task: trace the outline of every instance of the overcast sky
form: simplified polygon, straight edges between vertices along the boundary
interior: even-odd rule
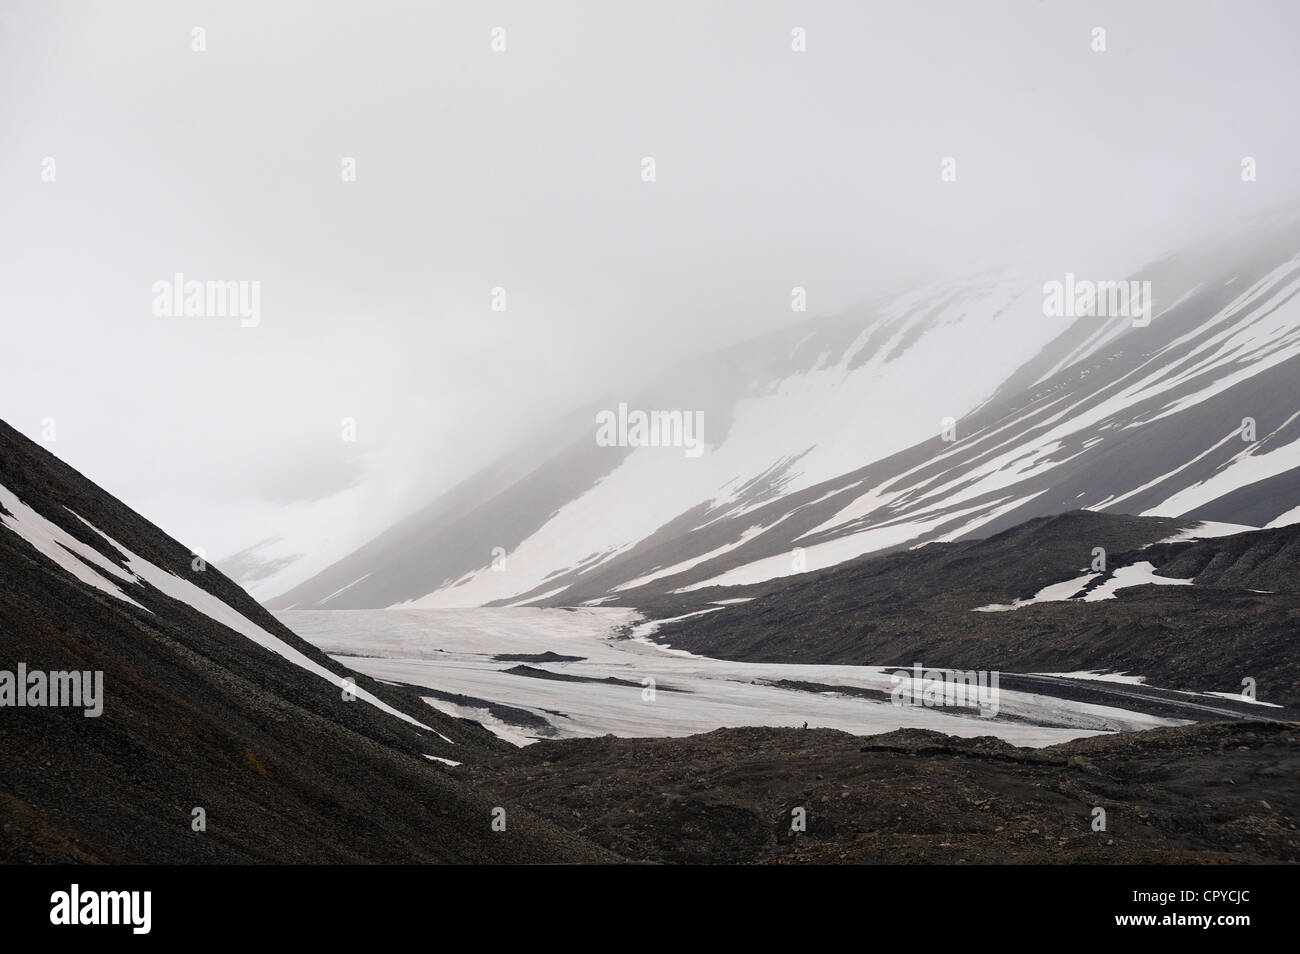
[[[464,477],[545,420],[632,378],[791,322],[790,288],[807,287],[811,313],[835,311],[920,274],[939,273],[1002,247],[1119,248],[1159,256],[1186,238],[1294,195],[1300,172],[1300,5],[1293,2],[665,2],[182,2],[7,0],[0,6],[0,416],[34,439],[54,419],[53,451],[187,543],[218,556],[271,535],[294,508],[353,488],[348,511],[370,533]],[[154,315],[152,285],[179,272],[194,280],[260,281],[260,323]],[[1241,157],[1256,157],[1259,182],[1241,182]],[[357,442],[340,440],[341,418],[356,418]],[[957,182],[941,182],[940,161],[956,158]],[[643,157],[656,159],[656,182],[642,181]],[[792,29],[806,29],[806,52],[792,50]],[[490,308],[496,286],[506,289],[506,312]],[[356,181],[342,181],[343,158],[355,158]],[[1095,27],[1106,29],[1106,51],[1093,51]],[[493,51],[493,27],[504,28],[505,51]]]

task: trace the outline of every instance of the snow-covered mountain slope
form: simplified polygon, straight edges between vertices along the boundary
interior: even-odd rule
[[[1083,508],[1138,514],[1185,515],[1262,527],[1294,509],[1300,497],[1300,301],[1300,241],[1293,221],[1213,246],[1187,250],[1128,272],[1106,275],[1069,262],[982,272],[882,301],[867,313],[812,322],[681,369],[679,375],[625,401],[629,408],[702,410],[704,452],[692,457],[680,446],[601,447],[594,420],[512,485],[465,508],[441,508],[436,519],[418,514],[269,605],[278,608],[452,607],[493,603],[552,605],[640,601],[659,593],[750,583],[831,566],[867,553],[994,532],[1036,516]],[[1047,308],[1047,284],[1071,278],[1148,281],[1150,312],[1140,317],[1058,317]]]

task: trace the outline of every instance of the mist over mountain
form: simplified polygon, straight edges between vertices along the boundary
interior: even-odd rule
[[[1300,220],[1288,215],[1223,239],[1158,255],[1111,285],[1136,292],[1128,314],[1052,315],[1050,287],[1070,282],[1072,303],[1085,303],[1096,273],[1081,265],[984,271],[890,297],[863,312],[813,322],[686,365],[654,387],[622,394],[529,457],[533,470],[500,462],[513,479],[503,487],[490,472],[468,482],[455,499],[435,501],[321,574],[271,601],[272,607],[336,609],[492,605],[636,604],[644,597],[821,570],[862,554],[986,535],[1033,517],[1084,508],[1113,513],[1190,516],[1256,528],[1299,520],[1300,412],[1293,383],[1300,379]],[[628,429],[628,407],[676,409],[675,447]],[[603,447],[601,413],[622,420],[622,443]],[[682,411],[700,419],[703,447],[693,447],[679,417]],[[968,355],[992,341],[994,359],[971,362]]]
[[[190,14],[160,0],[137,0],[128,12],[21,1],[5,5],[0,55],[7,76],[0,201],[12,226],[0,235],[0,275],[8,348],[45,359],[10,362],[0,380],[5,419],[270,599],[306,580],[537,439],[548,457],[572,434],[565,415],[647,391],[669,405],[713,411],[705,431],[722,438],[735,397],[762,381],[725,382],[717,409],[668,383],[684,367],[773,333],[790,345],[760,358],[784,362],[811,319],[846,317],[843,350],[868,326],[880,301],[941,286],[993,263],[1036,285],[1074,274],[1118,281],[1160,257],[1249,227],[1300,197],[1300,134],[1291,122],[1300,75],[1291,43],[1300,15],[1289,2],[1262,2],[1248,15],[1214,2],[1003,4],[976,11],[958,0],[878,8],[842,1],[796,11],[778,0],[658,4],[500,3],[488,8],[231,3]],[[911,356],[913,379],[942,377],[938,416],[961,416],[1065,326],[1027,321],[1016,340],[972,316],[933,369],[920,370],[946,339],[936,335]],[[822,401],[806,395],[813,423],[864,436],[835,468],[844,473],[931,436],[936,409]],[[156,282],[260,282],[258,318],[155,315]],[[818,443],[822,457],[832,443],[822,434],[705,482],[698,497]],[[49,386],[51,343],[59,342],[60,387]],[[793,310],[793,288],[804,289],[806,311]],[[812,367],[811,341],[796,361]]]

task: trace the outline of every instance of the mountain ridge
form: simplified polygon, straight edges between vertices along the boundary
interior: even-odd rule
[[[710,451],[749,466],[709,489],[681,475],[695,462],[676,460],[663,448],[600,448],[589,435],[576,434],[501,496],[485,500],[449,534],[418,516],[393,527],[367,546],[266,604],[275,609],[509,605],[634,605],[684,587],[733,585],[831,566],[864,553],[992,534],[1030,518],[1084,507],[1120,513],[1162,513],[1262,526],[1292,509],[1300,486],[1300,409],[1289,386],[1300,374],[1300,253],[1288,222],[1166,256],[1138,272],[1156,288],[1151,324],[1080,317],[1048,336],[1036,287],[985,273],[883,301],[867,324],[839,315],[749,343],[737,352],[747,356],[714,392],[715,403],[745,392],[719,415]],[[832,421],[833,448],[813,439],[820,414],[900,379],[897,364],[918,347],[929,358],[959,358],[962,338],[1007,323],[1003,340],[1014,343],[1029,328],[1045,342],[1008,359],[1006,372],[986,373],[987,391],[949,419],[950,434],[941,433],[937,402],[927,437],[918,441],[886,436],[901,446],[888,453],[852,452],[852,430]],[[552,493],[551,470],[582,474],[582,493]],[[777,414],[772,442],[753,429],[765,413]],[[874,411],[869,420],[891,429],[893,406]],[[692,406],[681,387],[660,390],[678,399],[663,406]],[[896,433],[914,435],[925,421],[913,415]],[[1255,440],[1242,442],[1248,418]]]

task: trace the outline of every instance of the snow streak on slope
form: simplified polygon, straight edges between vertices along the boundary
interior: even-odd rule
[[[78,515],[74,515],[121,554],[127,563],[123,568],[69,534],[26,505],[5,487],[0,486],[0,503],[10,515],[0,514],[0,522],[80,581],[138,608],[149,611],[123,592],[113,580],[129,584],[147,583],[164,594],[189,606],[281,657],[392,715],[427,730],[427,726],[388,705],[344,677],[330,671],[254,623],[210,593],[138,556]]]
[[[1095,579],[1098,574],[1092,573],[1058,583],[1051,584],[1038,591],[1034,596],[1028,599],[1017,599],[1008,604],[989,604],[973,608],[975,612],[1002,612],[1014,610],[1024,606],[1048,602],[1071,600],[1077,597],[1088,583]]]
[[[1300,438],[1270,449],[1268,441],[1274,434],[1269,434],[1262,440],[1248,444],[1206,480],[1175,493],[1158,506],[1145,511],[1142,515],[1163,516],[1175,516],[1189,511],[1243,487],[1300,468]],[[1239,435],[1233,434],[1230,439],[1240,440]]]
[[[6,513],[0,513],[0,524],[13,531],[38,551],[82,582],[141,609],[145,608],[125,594],[110,578],[129,583],[136,582],[131,575],[108,559],[26,505],[4,486],[0,484],[0,505]]]
[[[1002,508],[986,509],[979,506],[958,511],[944,510],[922,514],[911,520],[884,523],[866,530],[799,549],[799,560],[796,564],[789,554],[781,554],[735,568],[715,577],[679,588],[673,592],[684,593],[711,586],[738,586],[805,572],[825,569],[866,553],[875,552],[910,542],[956,519],[979,513],[979,518],[961,524],[961,530],[944,534],[942,539],[949,539],[974,529],[982,522],[996,518],[1005,509],[1021,505],[1023,501],[1016,498]]]
[[[1246,525],[1208,521],[1200,521],[1195,525],[1181,532],[1157,542],[1168,543],[1218,538],[1258,529]]]

